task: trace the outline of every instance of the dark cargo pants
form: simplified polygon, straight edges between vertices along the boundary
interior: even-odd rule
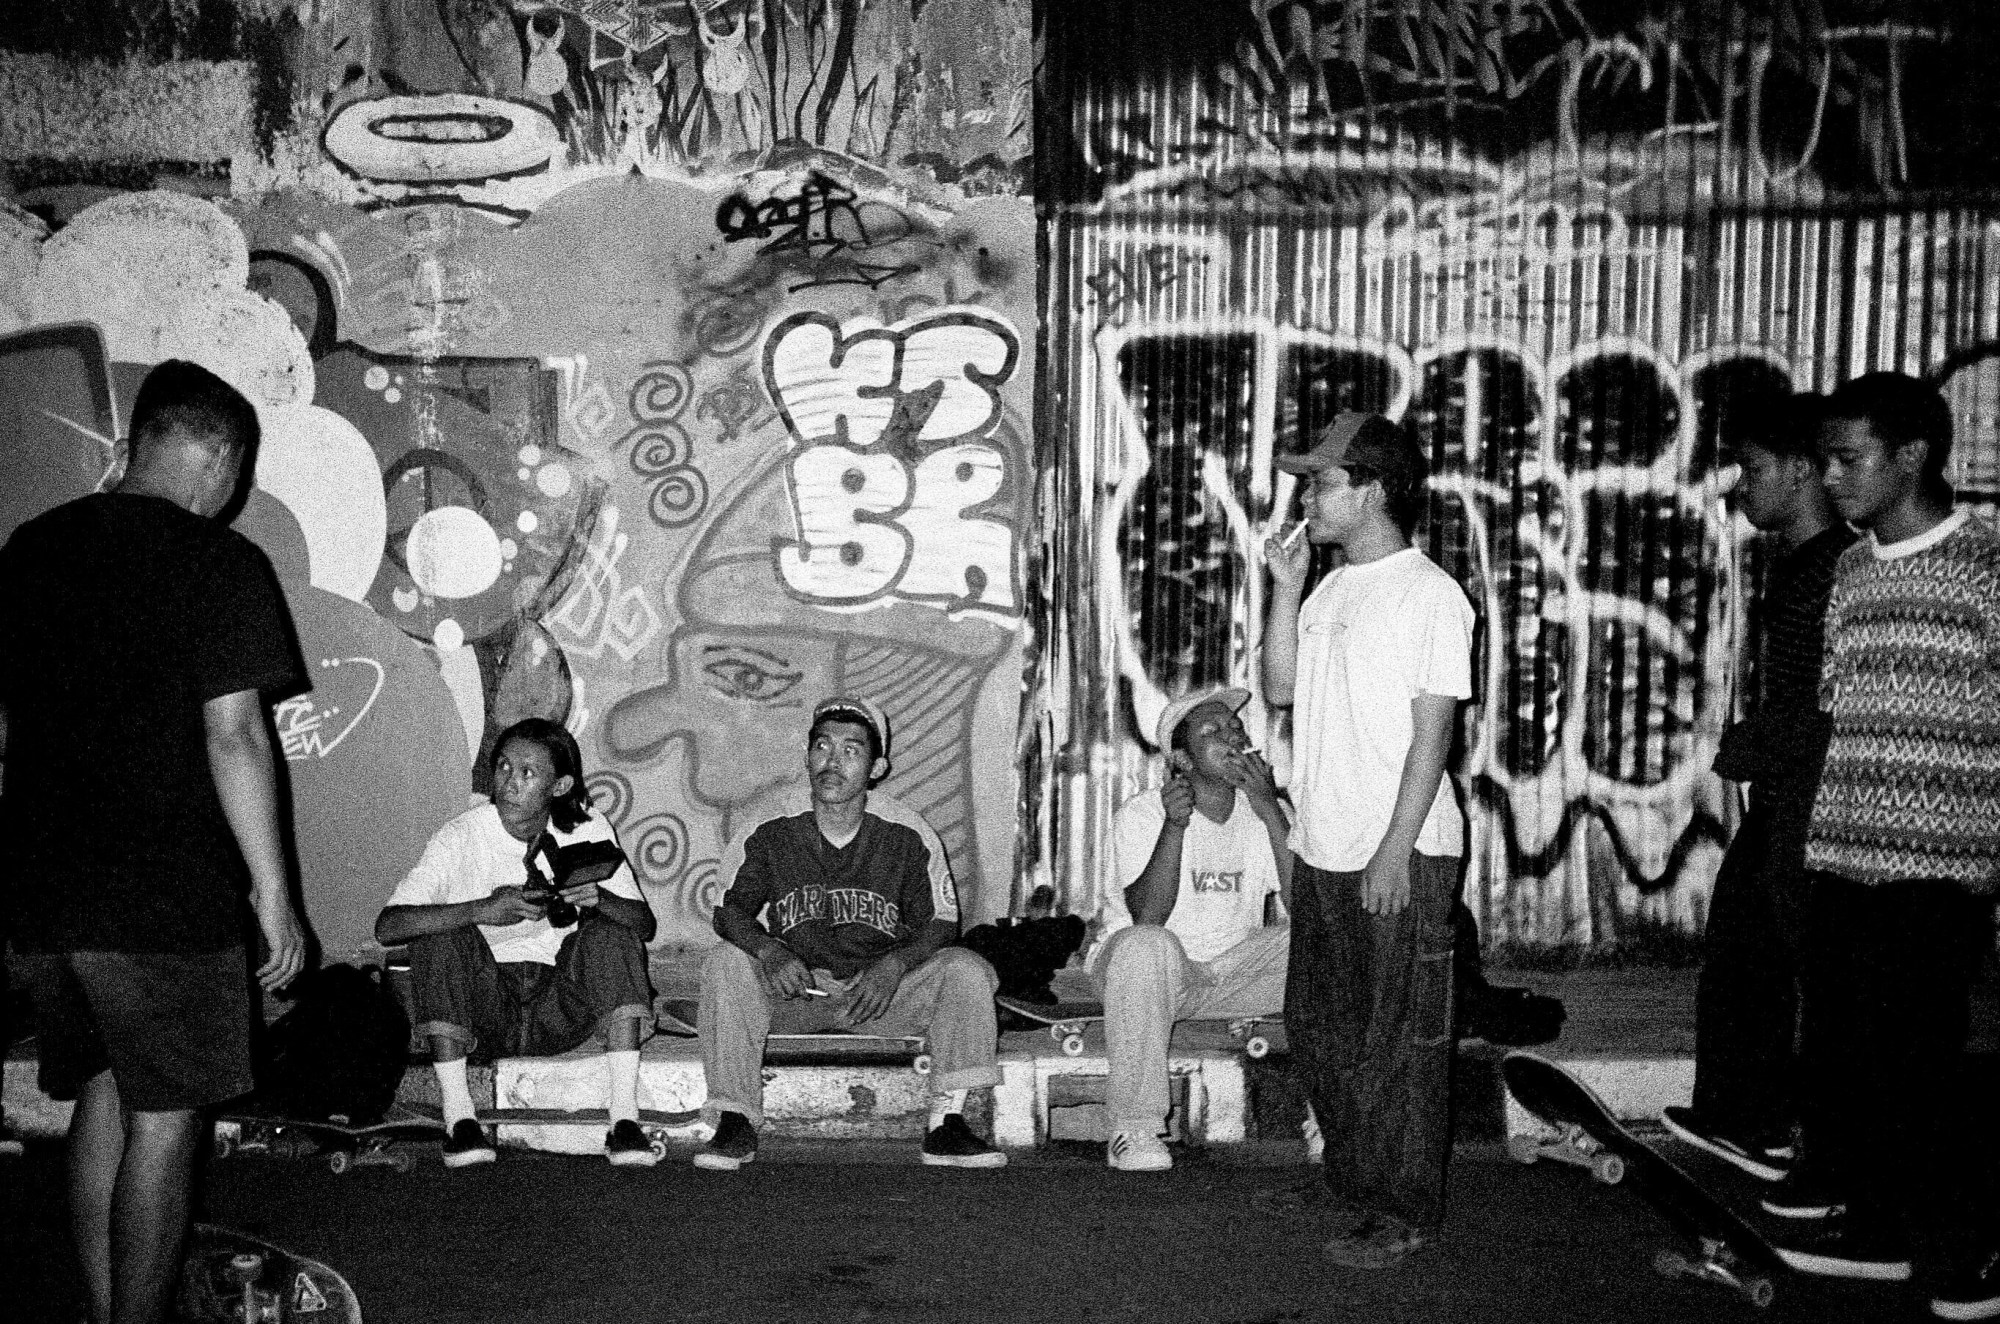
[[[1292,1056],[1325,1140],[1324,1176],[1334,1194],[1354,1205],[1395,1215],[1421,1229],[1433,1229],[1442,1221],[1446,1164],[1450,1149],[1450,1068],[1452,1052],[1453,906],[1461,867],[1458,859],[1412,854],[1411,903],[1396,915],[1372,916],[1361,907],[1361,872],[1327,872],[1296,861],[1292,894],[1291,949],[1284,1015]]]
[[[530,962],[497,963],[477,926],[421,937],[410,943],[412,1019],[418,1036],[452,1038],[483,1062],[501,1057],[549,1056],[569,1051],[619,1019],[650,1021],[652,999],[645,946],[633,932],[612,921],[587,914],[563,943],[554,966]]]

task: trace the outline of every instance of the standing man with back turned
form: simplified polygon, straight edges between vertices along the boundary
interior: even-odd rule
[[[148,374],[132,409],[127,471],[113,490],[72,501],[20,527],[0,554],[0,709],[4,709],[8,774],[0,821],[14,863],[15,944],[31,958],[43,1091],[76,1102],[69,1133],[70,1224],[96,1324],[153,1324],[165,1317],[180,1266],[202,1108],[250,1090],[249,1034],[252,1014],[241,911],[245,890],[269,954],[255,972],[266,991],[284,987],[303,966],[305,938],[289,901],[265,694],[299,687],[304,676],[276,580],[258,549],[218,518],[232,501],[260,434],[253,406],[217,377],[192,363],[167,361]]]
[[[1274,707],[1294,703],[1292,943],[1285,1010],[1288,1033],[1323,1137],[1330,1260],[1351,1268],[1389,1268],[1420,1247],[1441,1221],[1449,1149],[1449,1072],[1452,1049],[1453,907],[1464,844],[1464,821],[1444,776],[1459,703],[1471,696],[1470,652],[1474,615],[1462,589],[1409,542],[1424,500],[1428,464],[1412,435],[1380,415],[1343,413],[1319,433],[1310,451],[1279,458],[1279,469],[1309,478],[1303,505],[1311,542],[1339,544],[1347,559],[1302,602],[1312,548],[1274,538],[1266,545],[1273,586],[1264,649],[1265,696]]]

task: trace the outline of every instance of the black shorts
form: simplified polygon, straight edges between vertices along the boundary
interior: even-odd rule
[[[243,948],[218,952],[178,954],[103,952],[39,954],[28,957],[38,1042],[40,1087],[52,1099],[75,1099],[86,1082],[109,1068],[123,1106],[138,1111],[177,1111],[197,1108],[242,1095],[251,1089],[249,977]]]

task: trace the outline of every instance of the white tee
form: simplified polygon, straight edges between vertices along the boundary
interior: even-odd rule
[[[501,886],[522,886],[527,880],[526,856],[530,846],[514,838],[502,824],[497,807],[490,803],[471,809],[441,827],[427,845],[421,859],[393,890],[386,905],[427,905],[456,904],[484,898]],[[557,929],[539,917],[507,926],[478,926],[498,963],[531,962],[553,966],[564,939],[575,931],[574,926]],[[550,823],[549,830],[558,847],[584,841],[617,840],[614,830],[595,809],[574,832],[563,832]],[[624,899],[644,901],[628,861],[598,887]],[[536,860],[538,877],[548,878],[545,861]]]
[[[1202,963],[1220,956],[1264,924],[1265,898],[1279,891],[1278,873],[1266,827],[1239,792],[1227,823],[1216,824],[1197,809],[1192,815],[1183,839],[1177,900],[1164,926],[1178,938],[1188,958]],[[1166,816],[1157,788],[1128,799],[1117,812],[1114,823],[1116,886],[1111,890],[1102,918],[1099,947],[1111,934],[1133,925],[1123,891],[1138,880],[1153,852]]]
[[[1404,764],[1414,735],[1411,702],[1419,694],[1471,698],[1470,652],[1474,621],[1472,607],[1458,584],[1419,551],[1411,547],[1371,562],[1341,567],[1325,577],[1301,607],[1295,689],[1292,796],[1298,817],[1290,842],[1295,855],[1322,871],[1355,872],[1365,868],[1389,829]],[[1464,851],[1464,825],[1447,778],[1443,779],[1416,842],[1418,852],[1453,858]]]

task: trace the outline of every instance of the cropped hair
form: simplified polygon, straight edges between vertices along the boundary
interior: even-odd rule
[[[1950,487],[1944,476],[1952,449],[1953,427],[1950,409],[1942,395],[1930,384],[1907,374],[1883,371],[1859,376],[1837,387],[1826,400],[1823,416],[1826,420],[1849,420],[1865,422],[1887,450],[1898,451],[1915,442],[1922,441],[1927,447],[1921,478],[1931,493],[1949,495]]]
[[[140,386],[132,408],[129,431],[130,445],[136,451],[151,442],[172,439],[192,441],[213,450],[249,451],[259,443],[261,433],[255,408],[244,396],[212,372],[186,360],[166,360],[151,370]]]
[[[1816,393],[1805,392],[1791,395],[1768,397],[1733,406],[1726,421],[1736,446],[1753,445],[1778,457],[1804,460],[1819,466],[1822,460],[1819,442],[1819,430],[1825,411],[1825,399]]]
[[[493,744],[488,773],[497,781],[499,760],[506,745],[512,740],[523,740],[537,745],[547,752],[556,780],[566,775],[572,779],[571,790],[551,801],[551,821],[563,832],[573,831],[588,819],[591,803],[582,772],[580,749],[573,735],[562,724],[543,718],[528,718],[518,722],[501,732]]]

